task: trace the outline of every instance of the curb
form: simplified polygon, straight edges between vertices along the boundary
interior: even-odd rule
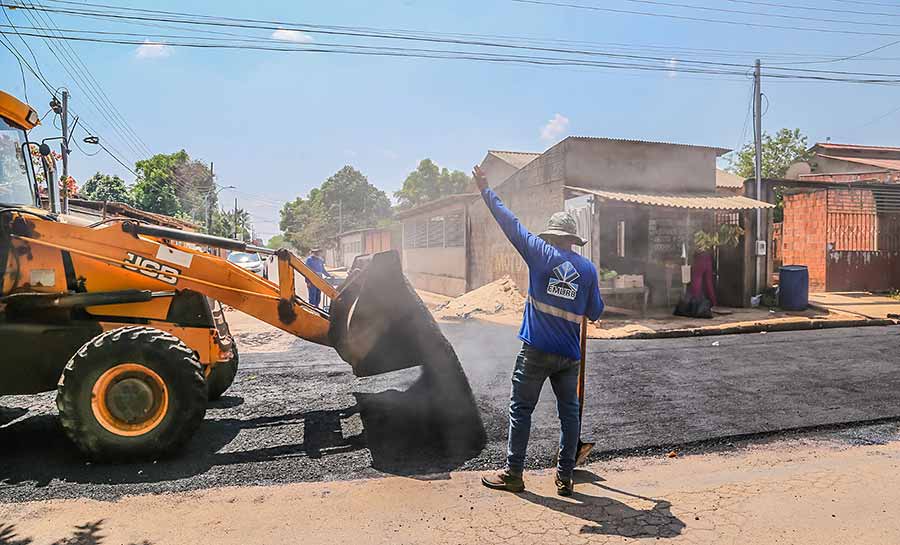
[[[769,324],[761,323],[749,325],[714,328],[699,328],[683,329],[653,332],[638,332],[630,336],[614,339],[594,339],[598,340],[631,340],[660,339],[725,335],[754,333],[796,331],[856,327],[884,326],[899,325],[900,321],[889,319],[849,319],[845,320],[811,320],[803,322],[786,322]]]

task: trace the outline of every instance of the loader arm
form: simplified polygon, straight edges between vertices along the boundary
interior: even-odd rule
[[[54,221],[24,212],[15,212],[12,219],[11,234],[14,250],[27,257],[31,245],[46,246],[106,264],[112,274],[140,275],[156,280],[161,290],[190,290],[201,293],[294,335],[319,344],[332,346],[329,336],[329,313],[310,305],[295,294],[295,271],[333,299],[337,291],[287,250],[274,251],[250,246],[238,241],[142,224],[131,220],[111,220],[90,228]],[[247,250],[278,255],[279,284],[277,284],[239,267],[220,257],[182,245],[175,245],[176,241],[194,243],[235,250]]]

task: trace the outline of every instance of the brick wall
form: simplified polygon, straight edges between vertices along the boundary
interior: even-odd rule
[[[525,227],[533,232],[539,232],[546,226],[546,222],[553,213],[564,209],[564,160],[563,145],[557,145],[518,171],[495,189],[503,202],[518,217]],[[470,290],[507,275],[511,276],[521,291],[526,292],[528,285],[527,267],[521,257],[508,241],[483,203],[476,202],[470,207],[469,224],[469,260]]]
[[[826,245],[827,223],[827,190],[822,190],[784,196],[784,220],[782,226],[783,265],[806,265],[809,269],[810,291],[822,291],[826,289]]]

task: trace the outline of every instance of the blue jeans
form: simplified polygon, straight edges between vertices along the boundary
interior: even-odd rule
[[[558,464],[558,471],[563,478],[570,478],[574,469],[580,433],[579,403],[577,393],[579,370],[579,362],[562,356],[543,352],[524,344],[518,356],[512,380],[512,389],[509,413],[509,429],[507,465],[511,471],[520,472],[524,469],[525,456],[530,433],[532,413],[538,401],[545,380],[549,379],[557,400],[557,410],[561,427]]]
[[[309,302],[312,306],[317,307],[319,306],[321,297],[321,290],[312,285],[308,283],[307,285],[308,289]]]

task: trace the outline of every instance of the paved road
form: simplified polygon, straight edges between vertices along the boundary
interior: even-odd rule
[[[240,485],[354,478],[389,473],[438,477],[449,470],[499,467],[503,462],[509,377],[517,347],[513,329],[474,323],[444,326],[469,376],[487,432],[487,444],[479,451],[440,456],[415,425],[420,400],[407,398],[402,391],[416,380],[417,369],[357,380],[329,349],[298,341],[286,352],[245,355],[235,387],[223,400],[211,406],[205,423],[183,456],[153,463],[100,466],[86,464],[63,437],[54,415],[52,395],[0,398],[0,502],[67,497],[114,498],[129,494]],[[589,371],[584,436],[598,442],[596,453],[664,449],[705,441],[839,423],[889,419],[889,423],[854,437],[864,442],[887,434],[895,437],[900,419],[900,328],[885,327],[646,341],[592,341],[589,345]],[[535,415],[528,466],[551,466],[558,432],[552,394],[547,386]],[[389,435],[380,431],[400,428],[410,433]]]

